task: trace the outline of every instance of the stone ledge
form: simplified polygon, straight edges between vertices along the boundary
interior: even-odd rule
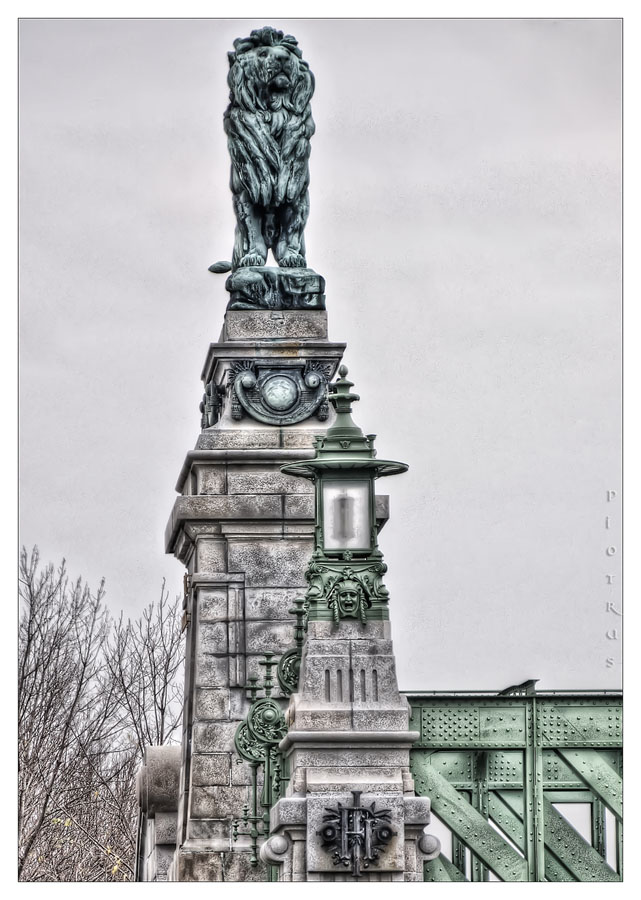
[[[281,751],[285,751],[294,745],[303,743],[321,749],[335,745],[366,744],[378,748],[383,749],[400,744],[410,745],[418,741],[420,734],[416,731],[391,731],[387,732],[373,731],[319,731],[315,732],[303,731],[289,731],[278,746]]]
[[[182,492],[187,477],[191,469],[192,464],[196,462],[205,463],[222,463],[226,462],[241,463],[245,466],[257,465],[267,462],[280,462],[284,463],[313,458],[316,452],[309,449],[276,448],[266,449],[255,448],[249,449],[235,449],[213,448],[211,449],[197,449],[187,452],[175,489],[178,493]]]
[[[212,343],[210,344],[200,378],[206,385],[214,375],[217,362],[236,359],[255,359],[302,358],[336,360],[336,367],[348,345],[344,342],[331,342],[327,340],[297,340],[265,339],[263,340],[240,340]]]

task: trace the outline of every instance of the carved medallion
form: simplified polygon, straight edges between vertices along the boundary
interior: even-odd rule
[[[331,364],[317,361],[305,361],[289,366],[275,366],[271,361],[241,360],[232,364],[227,378],[232,388],[231,414],[234,419],[241,419],[245,413],[261,422],[277,425],[289,425],[303,421],[315,413],[319,420],[323,421],[328,417],[327,385],[331,372]]]

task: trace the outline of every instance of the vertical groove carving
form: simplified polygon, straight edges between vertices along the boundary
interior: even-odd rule
[[[378,677],[377,670],[373,668],[372,675],[372,691],[373,695],[372,698],[374,702],[378,702],[379,697],[378,694]]]
[[[325,699],[327,702],[331,702],[331,695],[330,674],[329,669],[325,669]]]

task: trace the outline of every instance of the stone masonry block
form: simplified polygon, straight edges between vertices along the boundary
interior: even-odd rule
[[[223,787],[219,786],[195,786],[191,788],[190,797],[191,815],[196,818],[234,818],[242,815],[242,808],[247,796],[247,790],[242,786]]]
[[[175,844],[177,833],[177,817],[175,813],[167,813],[157,812],[155,816],[155,840],[157,844]]]
[[[245,573],[245,582],[248,587],[306,587],[304,575],[312,550],[311,541],[278,541],[278,540],[243,542],[230,539],[228,549],[230,571]]]
[[[251,770],[249,764],[243,761],[238,757],[232,755],[231,778],[232,785],[251,785]]]
[[[162,882],[167,881],[167,872],[172,863],[175,850],[174,846],[159,846],[157,841],[155,850],[156,872],[156,881]]]
[[[224,466],[206,465],[199,465],[192,467],[196,474],[196,484],[198,495],[217,494],[222,494],[226,492],[226,479]]]
[[[234,519],[281,518],[282,503],[279,495],[263,494],[265,495],[236,494],[228,495],[187,496],[177,498],[174,511],[175,516],[183,520]]]
[[[216,842],[220,847],[220,842],[229,839],[230,827],[228,822],[218,819],[189,819],[187,827],[187,840]]]
[[[429,798],[425,797],[404,797],[405,809],[405,820],[406,824],[426,825],[430,823],[430,816],[431,802]]]
[[[224,340],[231,341],[240,340],[273,339],[327,339],[327,314],[326,310],[305,309],[301,310],[227,310],[223,332]]]
[[[397,767],[372,767],[366,770],[350,767],[315,767],[307,771],[306,788],[309,794],[321,794],[329,792],[341,792],[355,790],[377,791],[402,794],[403,786],[401,770]]]
[[[178,854],[177,881],[196,882],[222,882],[222,857],[220,853],[216,852],[198,851],[192,852],[181,849]]]
[[[220,430],[212,429],[201,434],[197,441],[196,449],[274,449],[279,447],[280,443],[278,430],[255,430],[251,428],[239,428],[232,430]]]
[[[307,768],[319,766],[339,766],[365,768],[372,766],[405,767],[409,766],[409,749],[387,749],[362,747],[345,748],[347,749],[308,747],[303,747],[290,753],[290,760],[292,771],[296,768]]]
[[[281,429],[282,439],[282,447],[286,449],[292,449],[296,448],[307,449],[312,449],[314,443],[315,435],[324,433],[327,427],[327,423],[320,423],[319,421],[318,426],[315,430],[305,430]]]
[[[302,588],[289,589],[285,588],[248,588],[245,594],[245,616],[247,620],[289,620],[293,626],[295,620],[294,616],[288,611],[293,608],[294,600],[303,597],[305,592]]]
[[[230,784],[231,772],[230,774],[231,757],[229,753],[218,753],[209,755],[194,754],[192,758],[192,786],[208,786],[215,785],[226,786]]]
[[[213,622],[227,619],[228,615],[228,605],[227,590],[214,591],[202,589],[198,590],[197,598],[198,618],[200,622]]]
[[[197,644],[199,654],[217,653],[216,654],[226,653],[228,649],[228,641],[227,624],[224,622],[200,622],[198,627]]]
[[[315,515],[315,498],[312,494],[306,495],[299,495],[293,494],[285,496],[285,516],[289,518],[314,520]]]
[[[202,720],[210,719],[219,720],[227,717],[229,710],[229,691],[225,689],[209,688],[204,688],[200,687],[196,689],[195,714],[195,719]]]
[[[201,573],[216,572],[224,572],[226,568],[226,542],[222,539],[215,539],[200,537],[195,543],[196,557],[195,567],[197,571]]]
[[[279,471],[277,465],[271,468],[254,466],[248,467],[230,466],[228,477],[228,494],[313,494],[314,488],[312,484],[305,479],[283,474]]]
[[[266,880],[266,868],[265,864],[261,862],[255,867],[250,866],[250,854],[247,852],[230,852],[223,854],[223,880],[226,882],[241,883],[264,883]]]
[[[245,717],[249,709],[249,701],[245,688],[238,687],[230,689],[229,705],[230,703],[230,718],[236,720],[241,720]]]
[[[234,737],[240,721],[220,721],[211,723],[194,723],[192,744],[194,753],[206,753],[235,752]]]
[[[226,687],[229,683],[229,664],[227,656],[218,656],[200,653],[197,659],[195,684],[199,686],[210,687]]]
[[[247,622],[246,627],[246,644],[247,652],[258,653],[270,650],[276,651],[289,645],[294,645],[294,619],[292,617],[286,621],[281,622],[267,621]]]

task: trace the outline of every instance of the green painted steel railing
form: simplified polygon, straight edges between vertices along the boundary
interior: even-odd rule
[[[430,797],[434,814],[452,834],[452,850],[425,864],[425,881],[572,881],[583,882],[620,881],[622,876],[622,704],[619,692],[561,692],[535,693],[531,682],[499,694],[479,693],[405,693],[412,708],[410,727],[421,734],[411,753],[411,766],[417,794]],[[558,810],[566,804],[588,804],[590,815],[589,842]]]

